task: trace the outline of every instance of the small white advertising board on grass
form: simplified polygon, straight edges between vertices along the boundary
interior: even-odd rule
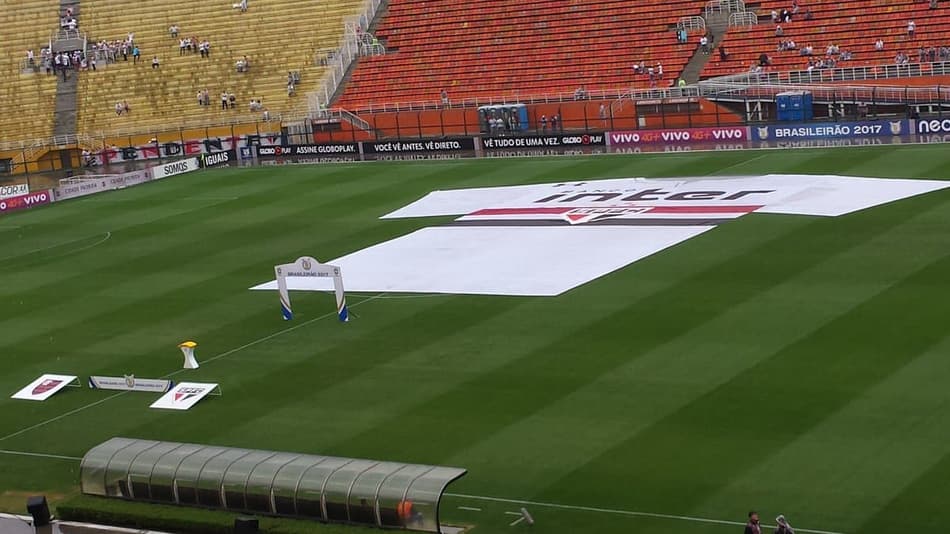
[[[209,395],[220,396],[221,392],[218,384],[214,383],[203,383],[183,382],[176,385],[167,393],[150,405],[151,408],[181,410],[187,410]]]
[[[174,384],[171,380],[159,379],[147,379],[137,378],[133,375],[126,375],[122,377],[94,376],[90,376],[88,382],[89,387],[93,389],[131,391],[138,391],[158,393],[164,393],[170,390]]]
[[[44,374],[10,397],[16,399],[39,401],[44,401],[64,388],[68,386],[77,387],[81,387],[78,378],[72,375]]]

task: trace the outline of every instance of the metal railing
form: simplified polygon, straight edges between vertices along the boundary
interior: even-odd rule
[[[755,12],[747,11],[731,13],[727,24],[731,27],[740,26],[750,26],[758,24],[758,16]]]
[[[298,113],[305,111],[310,114],[317,115],[323,110],[329,107],[330,101],[344,78],[350,66],[360,54],[362,30],[368,28],[371,22],[375,17],[382,0],[365,0],[360,14],[346,20],[344,26],[344,34],[337,48],[318,61],[328,67],[315,90],[308,93],[305,100],[306,110],[301,109],[302,105],[297,106],[294,111]]]
[[[697,16],[692,16],[688,17],[681,17],[677,24],[677,28],[689,31],[694,30],[699,30],[704,31],[706,28],[706,21],[703,17]]]
[[[707,16],[726,13],[741,12],[746,11],[745,2],[742,0],[710,0],[705,7],[705,12]]]

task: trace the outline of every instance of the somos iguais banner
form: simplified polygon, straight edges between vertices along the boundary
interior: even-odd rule
[[[609,132],[608,137],[609,146],[636,146],[646,144],[678,144],[711,143],[742,141],[749,139],[749,132],[746,126],[738,127],[714,127],[644,130]]]
[[[752,139],[756,141],[765,141],[805,139],[853,138],[866,137],[899,136],[911,134],[910,121],[905,119],[895,120],[861,121],[853,122],[835,122],[756,126],[751,127]]]
[[[22,210],[41,205],[50,204],[53,200],[53,194],[52,190],[43,190],[27,194],[0,199],[0,213]]]
[[[157,166],[150,169],[152,173],[152,179],[157,180],[189,172],[195,171],[199,169],[199,163],[198,158],[190,158],[175,162]]]

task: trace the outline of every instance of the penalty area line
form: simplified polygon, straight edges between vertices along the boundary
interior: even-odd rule
[[[35,457],[57,459],[73,461],[80,461],[83,459],[78,457],[41,453],[35,453],[23,451],[19,451],[0,449],[0,454],[20,456]]]
[[[301,328],[323,319],[336,316],[337,312],[333,311],[316,317],[298,324],[273,333],[235,348],[216,355],[204,361],[205,365],[233,354]],[[1,442],[57,421],[61,420],[129,393],[129,391],[123,391],[108,396],[91,403],[84,405],[52,418],[40,422],[0,437]],[[383,293],[376,295],[357,302],[348,307],[352,308],[380,298]],[[179,369],[163,376],[162,378],[169,378],[187,370]]]
[[[513,504],[528,505],[549,508],[609,514],[620,515],[631,517],[639,517],[685,521],[699,523],[715,524],[731,526],[744,526],[745,523],[734,521],[679,515],[634,511],[593,507],[578,505],[571,505],[485,496],[450,493],[443,493],[448,497]],[[843,534],[845,533],[823,530],[809,529],[796,527],[794,531],[812,534]],[[767,528],[774,529],[775,527],[763,525]]]

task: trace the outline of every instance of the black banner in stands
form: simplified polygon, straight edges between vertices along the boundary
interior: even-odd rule
[[[359,153],[359,148],[358,143],[329,143],[325,144],[292,145],[262,146],[257,147],[259,157],[310,156],[355,155]]]
[[[229,151],[215,152],[201,155],[201,161],[202,167],[207,167],[226,166],[237,162],[236,153],[234,150],[227,150]]]
[[[453,138],[451,139],[423,140],[408,140],[369,142],[363,142],[363,154],[421,153],[453,152],[460,151],[475,151],[475,142],[473,138]]]
[[[546,136],[489,137],[483,138],[482,142],[484,149],[507,149],[540,148],[572,147],[579,146],[605,146],[607,137],[602,133],[595,134],[561,134]]]

